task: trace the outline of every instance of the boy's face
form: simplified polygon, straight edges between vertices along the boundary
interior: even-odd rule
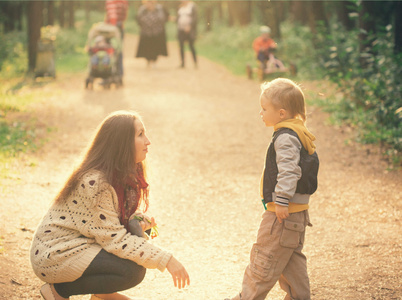
[[[260,114],[262,120],[265,124],[268,127],[272,127],[278,123],[284,120],[289,118],[287,111],[285,109],[281,109],[275,108],[270,99],[263,95],[261,95],[260,100],[261,109]]]
[[[268,33],[262,33],[261,36],[264,40],[266,40],[270,39],[270,34]]]

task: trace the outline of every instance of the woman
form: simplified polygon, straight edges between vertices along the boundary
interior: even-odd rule
[[[177,12],[177,20],[178,37],[180,49],[181,63],[181,68],[185,67],[184,44],[187,40],[193,57],[194,66],[197,67],[197,58],[195,49],[194,44],[196,39],[197,31],[197,11],[195,3],[191,1],[182,1]]]
[[[139,115],[128,111],[120,111],[110,115],[101,123],[80,164],[71,175],[37,228],[32,243],[30,253],[31,264],[36,275],[47,283],[42,286],[41,293],[44,299],[69,299],[71,295],[92,294],[91,299],[103,299],[126,300],[131,298],[117,292],[136,286],[144,279],[146,268],[157,268],[162,272],[166,267],[174,279],[174,285],[180,288],[189,284],[189,277],[184,267],[169,253],[147,242],[142,232],[157,225],[152,217],[148,222],[140,222],[141,229],[140,236],[129,233],[131,225],[135,224],[134,213],[139,211],[141,206],[148,208],[148,185],[146,181],[144,161],[146,157],[150,143]]]
[[[157,1],[142,0],[143,4],[139,9],[137,17],[137,20],[140,27],[140,38],[136,57],[142,57],[146,59],[148,66],[155,65],[157,59],[159,55],[163,56],[167,56],[167,51],[165,27],[165,23],[167,22],[169,15],[166,9],[162,5],[157,3]]]

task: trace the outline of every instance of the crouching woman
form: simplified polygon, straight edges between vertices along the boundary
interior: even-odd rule
[[[153,217],[134,225],[139,221],[132,217],[143,207],[143,213],[148,207],[148,185],[145,178],[145,166],[143,162],[146,157],[150,143],[139,115],[134,112],[120,111],[110,115],[101,123],[80,164],[72,173],[48,210],[35,232],[30,251],[30,259],[35,274],[45,283],[40,290],[42,297],[47,300],[68,299],[72,295],[92,294],[91,299],[103,299],[126,300],[131,298],[117,292],[134,287],[143,280],[147,268],[163,270],[166,268],[171,273],[175,286],[181,288],[189,284],[189,276],[183,265],[169,253],[148,242],[143,232],[157,225]]]

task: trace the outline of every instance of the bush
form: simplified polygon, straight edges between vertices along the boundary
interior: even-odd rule
[[[345,96],[338,104],[338,108],[341,112],[342,118],[360,129],[360,140],[364,143],[377,143],[387,148],[395,150],[393,153],[397,155],[402,151],[402,74],[402,54],[396,55],[393,51],[392,25],[388,26],[375,35],[369,35],[367,40],[372,41],[366,48],[364,52],[360,54],[358,41],[355,37],[359,34],[358,30],[348,32],[337,23],[332,23],[331,34],[321,34],[320,39],[319,55],[321,64],[329,79],[337,84]]]
[[[33,126],[26,124],[22,122],[14,122],[10,124],[5,121],[0,119],[0,154],[6,157],[14,157],[20,152],[25,152],[29,149],[30,150],[34,150],[38,147],[35,142],[36,138],[36,134]]]
[[[2,41],[0,44],[0,72],[3,78],[9,78],[13,77],[20,76],[26,71],[27,65],[26,37],[24,32],[13,32],[5,34],[0,32],[0,40]]]

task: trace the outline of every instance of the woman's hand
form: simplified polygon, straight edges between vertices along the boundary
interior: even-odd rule
[[[130,220],[135,219],[139,220],[139,224],[141,227],[143,232],[144,232],[156,226],[157,224],[154,218],[152,216],[151,218],[142,213],[138,212],[137,212],[131,216],[130,219]]]
[[[187,281],[187,285],[190,285],[190,279],[188,274],[186,270],[180,262],[178,261],[172,256],[167,265],[167,269],[170,273],[172,276],[174,282],[174,286],[179,288],[180,289],[185,287]]]
[[[152,216],[150,220],[147,216],[143,215],[144,216],[144,220],[140,221],[139,223],[142,228],[142,229],[144,232],[148,230],[157,225],[155,220]]]

